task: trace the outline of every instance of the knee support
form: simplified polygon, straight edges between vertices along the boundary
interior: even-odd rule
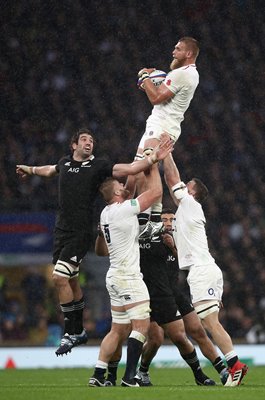
[[[203,304],[201,304],[195,307],[195,310],[198,315],[200,319],[203,319],[210,314],[214,312],[219,312],[220,306],[219,302],[215,300],[216,301],[209,301]]]
[[[64,261],[58,260],[55,266],[54,267],[53,273],[54,275],[58,275],[64,277],[68,279],[72,279],[73,277],[77,277],[79,274],[79,266],[75,267],[69,263],[68,263]]]
[[[128,315],[130,320],[142,320],[146,319],[150,317],[150,311],[149,302],[145,302],[145,303],[140,304],[127,310],[127,315]]]
[[[111,309],[112,320],[114,323],[121,324],[130,324],[130,319],[129,319],[126,311],[120,312],[112,310]]]
[[[132,330],[130,335],[129,338],[133,338],[139,341],[139,342],[144,343],[146,339],[146,338],[143,334],[135,330]]]

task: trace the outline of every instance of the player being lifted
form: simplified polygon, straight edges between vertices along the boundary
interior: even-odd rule
[[[139,81],[139,85],[145,91],[147,96],[153,107],[152,112],[146,122],[146,128],[138,147],[137,152],[136,159],[141,160],[146,154],[147,156],[158,143],[162,132],[167,132],[175,143],[181,132],[181,123],[184,118],[184,114],[188,108],[199,82],[199,75],[195,63],[199,53],[199,46],[197,40],[191,37],[182,37],[175,46],[172,53],[173,59],[170,65],[171,70],[168,74],[164,82],[156,87],[150,78],[150,74],[155,68],[144,68],[138,73]],[[152,206],[150,221],[146,224],[149,217],[149,211],[142,213],[139,217],[139,224],[145,227],[139,237],[139,239],[144,239],[149,237],[162,228],[161,218],[162,204],[162,198]],[[143,192],[145,183],[144,174],[137,175],[137,188],[138,194]]]

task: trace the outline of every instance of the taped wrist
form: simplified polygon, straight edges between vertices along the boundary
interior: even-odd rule
[[[151,165],[152,165],[158,162],[158,160],[154,154],[150,156],[148,158],[147,156],[147,160],[150,166]]]
[[[179,200],[183,198],[186,194],[187,192],[187,188],[184,182],[179,182],[179,183],[175,185],[172,187],[172,191],[175,197]]]
[[[141,70],[138,74],[139,80],[141,80],[142,84],[143,83],[145,79],[149,78],[150,76],[148,72],[144,70],[145,71]]]

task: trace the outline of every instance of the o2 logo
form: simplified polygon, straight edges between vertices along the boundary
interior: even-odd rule
[[[209,288],[208,290],[208,294],[211,296],[214,296],[215,294],[215,293],[213,288]]]

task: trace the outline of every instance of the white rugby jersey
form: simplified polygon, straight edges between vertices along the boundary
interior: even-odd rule
[[[130,199],[132,200],[127,200],[122,203],[114,203],[105,207],[101,214],[100,223],[108,248],[109,253],[110,265],[107,276],[128,276],[129,279],[132,275],[140,274],[140,258],[138,237],[139,235],[139,224],[137,216],[140,211],[140,206],[137,199]]]
[[[181,129],[180,125],[184,118],[184,114],[188,108],[199,82],[199,75],[195,64],[190,64],[190,65],[178,68],[169,72],[164,82],[168,89],[172,91],[175,95],[166,102],[154,106],[151,115],[147,118],[146,129],[147,135],[153,126],[161,125],[162,131],[165,131],[172,135],[177,139],[181,133]]]
[[[206,265],[214,263],[215,261],[209,251],[208,242],[205,229],[205,224],[206,222],[204,213],[201,204],[195,200],[193,196],[189,194],[187,188],[186,188],[175,191],[174,195],[180,202],[175,217],[173,234],[175,241],[178,253],[179,269],[188,269],[192,266]]]

